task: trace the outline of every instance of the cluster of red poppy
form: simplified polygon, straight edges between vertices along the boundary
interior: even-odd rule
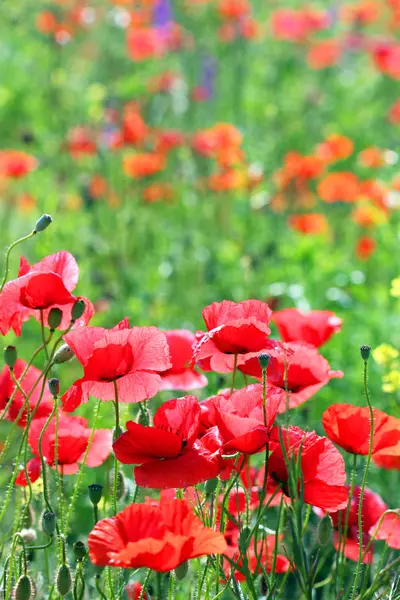
[[[272,209],[281,212],[287,210],[291,213],[300,210],[305,212],[297,212],[288,217],[289,227],[304,234],[326,234],[329,230],[328,218],[321,212],[311,212],[319,200],[328,204],[341,202],[351,205],[351,218],[361,231],[356,247],[356,254],[361,259],[368,259],[375,250],[376,244],[369,232],[387,221],[393,208],[392,201],[400,187],[399,177],[392,177],[391,181],[385,182],[379,178],[385,168],[391,165],[392,156],[390,151],[374,147],[366,148],[357,154],[357,164],[364,177],[359,177],[351,170],[330,170],[332,166],[350,157],[355,152],[352,140],[342,135],[332,134],[314,149],[313,154],[307,155],[291,152],[286,155],[283,167],[274,173],[277,192],[271,202]],[[371,171],[375,177],[370,177]],[[365,178],[365,172],[370,176]]]

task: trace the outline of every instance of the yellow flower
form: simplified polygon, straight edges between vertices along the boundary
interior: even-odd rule
[[[399,356],[399,352],[392,346],[388,344],[382,344],[374,349],[372,353],[374,360],[379,364],[387,364],[395,359]]]
[[[391,288],[390,292],[391,296],[398,298],[400,298],[400,277],[396,277],[398,278],[393,279],[391,283]]]
[[[382,388],[384,392],[390,393],[395,392],[400,389],[400,371],[393,370],[383,377],[383,384]]]

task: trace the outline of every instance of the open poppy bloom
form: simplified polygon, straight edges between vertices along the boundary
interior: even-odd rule
[[[384,540],[389,547],[397,550],[400,549],[400,510],[398,509],[387,513],[381,520],[382,513],[378,518],[377,522],[374,526],[370,528],[369,533],[370,536],[374,536],[376,540]]]
[[[145,567],[161,572],[170,571],[189,559],[212,554],[220,554],[226,551],[227,545],[223,534],[204,527],[200,519],[195,515],[187,502],[177,499],[158,503],[132,504],[114,517],[99,521],[90,534],[88,539],[89,553],[92,563],[101,566],[113,566],[131,569]]]
[[[0,150],[0,177],[7,177],[17,179],[26,175],[38,166],[38,162],[36,158],[24,152],[16,150]]]
[[[386,427],[379,446],[377,450],[373,453],[372,458],[373,462],[379,467],[387,469],[393,469],[400,470],[400,420],[391,417]]]
[[[72,412],[91,395],[107,401],[115,399],[115,383],[117,387],[119,402],[138,402],[154,396],[159,390],[161,386],[160,372],[167,370],[171,366],[167,341],[165,335],[155,327],[135,327],[130,329],[128,320],[124,319],[114,328],[109,330],[99,327],[90,327],[76,330],[66,335],[64,339],[84,368],[84,373],[62,397],[64,411]]]
[[[26,464],[26,469],[29,480],[31,484],[35,483],[39,479],[41,472],[41,461],[39,457],[35,456],[29,460]],[[15,485],[20,486],[27,486],[28,484],[24,468],[22,468],[18,474],[15,481]]]
[[[161,389],[166,390],[175,390],[188,391],[202,388],[207,385],[207,378],[196,370],[191,364],[193,348],[196,342],[196,336],[188,330],[182,329],[165,331],[164,333],[167,339],[170,354],[170,358],[172,365],[170,369],[161,373]]]
[[[36,385],[42,375],[41,371],[33,366],[29,366],[25,375],[19,383],[26,395],[30,395],[29,400],[29,405],[31,413],[39,402],[34,418],[37,419],[48,416],[51,412],[53,408],[53,398],[47,387],[45,389],[41,398],[41,384]],[[16,392],[14,382],[11,377],[9,367],[5,366],[0,374],[0,411],[3,411],[11,397],[15,393],[13,400],[5,416],[7,420],[12,421],[16,420],[25,402],[24,396],[18,389]],[[14,368],[14,376],[19,381],[28,364],[21,359],[17,359]],[[25,408],[18,420],[18,426],[25,427],[27,420],[28,408]]]
[[[92,431],[87,426],[87,420],[81,417],[60,415],[58,429],[58,451],[57,455],[59,468],[65,474],[75,474],[79,469],[79,465],[83,460]],[[112,450],[112,431],[107,429],[99,429],[94,432],[93,440],[87,455],[86,466],[91,467],[98,467],[106,460]],[[48,465],[54,468],[56,463],[56,420],[54,416],[44,432],[42,445],[43,455]],[[39,438],[46,422],[46,418],[33,421],[29,429],[28,442],[33,453],[39,455]]]
[[[257,359],[259,353],[264,350],[273,355],[280,343],[268,339],[270,332],[269,324],[272,312],[267,303],[256,300],[249,300],[238,303],[225,300],[219,303],[216,302],[206,307],[202,313],[208,332],[201,336],[194,351],[194,358],[205,371],[228,372],[233,371],[236,362],[238,368],[247,360],[253,357]]]
[[[338,134],[330,134],[324,142],[317,146],[317,154],[325,163],[332,163],[349,157],[352,153],[354,149],[354,145],[351,139]]]
[[[59,328],[65,329],[70,325],[72,307],[79,298],[71,294],[78,283],[79,269],[74,257],[68,252],[62,251],[46,257],[31,267],[25,257],[21,258],[20,267],[17,279],[7,282],[0,296],[0,332],[5,336],[12,327],[16,335],[21,335],[22,324],[32,316],[39,321],[42,312],[45,325],[51,308],[60,308],[64,314]],[[86,325],[94,313],[94,308],[88,299],[82,298],[85,303],[85,310],[81,318],[75,322],[79,325]]]
[[[340,403],[331,405],[323,414],[322,421],[326,434],[333,442],[348,452],[360,455],[368,455],[369,451],[371,423],[370,415],[370,411],[368,407],[358,407],[353,405]],[[373,451],[374,452],[390,443],[390,435],[388,435],[388,426],[392,418],[384,412],[373,408],[374,420]],[[394,440],[400,439],[400,429],[399,434]]]
[[[286,390],[285,379],[285,363],[287,367],[287,386],[289,394],[289,408],[297,407],[308,400],[333,378],[340,378],[344,375],[342,371],[332,371],[326,359],[313,347],[305,344],[290,342],[285,345],[285,352],[277,353],[271,357],[267,371],[268,383],[282,390]],[[239,367],[241,371],[254,377],[261,379],[262,374],[258,359],[251,359]],[[280,412],[284,411],[285,407],[281,405]]]
[[[224,465],[222,457],[222,441],[216,427],[209,430],[201,440],[197,440],[200,424],[200,407],[195,396],[187,396],[167,401],[159,408],[154,417],[154,427],[147,427],[128,420],[126,425],[127,429],[114,443],[113,448],[116,456],[120,463],[142,465],[135,468],[135,481],[139,486],[159,489],[172,488],[184,488],[217,477]]]
[[[363,551],[365,551],[367,545],[370,540],[371,536],[369,532],[371,528],[388,508],[380,496],[368,488],[365,488],[362,510],[363,532]],[[353,493],[350,506],[347,535],[344,547],[344,555],[351,560],[357,562],[359,558],[359,542],[358,513],[360,494],[360,487],[356,486]],[[344,529],[347,506],[345,509],[333,512],[329,511],[335,531],[333,541],[335,549],[339,551]],[[372,563],[373,555],[373,547],[371,546],[363,560],[364,563]],[[326,512],[317,508],[316,507],[315,511],[318,516],[323,517]],[[339,530],[343,532],[339,536]],[[350,489],[347,485],[345,489]]]
[[[246,454],[252,454],[258,452],[264,448],[269,439],[269,435],[282,401],[282,395],[279,390],[274,394],[275,388],[268,390],[266,400],[266,417],[264,421],[262,390],[262,384],[248,386],[233,393],[231,397],[216,396],[208,407],[208,411],[214,413],[214,419],[217,426],[225,443],[224,452],[242,452]]]
[[[339,332],[343,321],[330,311],[314,310],[308,312],[304,312],[295,308],[290,308],[279,311],[273,313],[272,319],[278,329],[280,336],[284,342],[302,342],[318,348],[328,341],[334,333]]]
[[[319,436],[314,432],[305,432],[297,427],[289,427],[288,430],[281,429],[282,437],[288,459],[297,461],[300,453],[300,465],[302,482],[297,483],[303,487],[304,502],[329,511],[341,509],[347,505],[348,492],[345,486],[346,475],[343,457],[328,438]],[[288,482],[289,478],[286,464],[280,441],[279,428],[275,427],[271,433],[270,444],[271,452],[268,463],[268,473],[272,479],[281,484],[283,492],[289,496]]]
[[[289,227],[294,230],[305,235],[313,235],[326,234],[329,230],[329,226],[328,221],[325,215],[320,213],[309,213],[305,214],[289,215],[288,222]]]

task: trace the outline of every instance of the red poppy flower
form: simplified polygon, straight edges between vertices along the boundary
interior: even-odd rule
[[[357,258],[361,260],[368,260],[374,253],[377,247],[377,244],[375,240],[369,236],[361,236],[357,241],[355,251]]]
[[[369,533],[370,536],[375,536],[375,540],[384,540],[389,547],[397,550],[400,549],[400,510],[398,509],[387,514],[381,519],[382,514],[378,516],[377,522],[370,528]]]
[[[86,127],[80,126],[74,128],[69,132],[66,146],[68,151],[73,158],[76,159],[86,155],[92,155],[97,153],[97,145],[92,132]]]
[[[300,463],[304,498],[304,502],[330,511],[344,508],[347,503],[348,493],[345,484],[346,476],[344,460],[340,453],[329,439],[319,436],[314,432],[305,432],[297,427],[289,427],[287,431],[281,429],[283,441],[285,445],[287,457],[297,459],[300,453]],[[288,484],[288,473],[284,455],[282,451],[278,426],[272,430],[270,444],[271,452],[268,463],[268,473],[277,483],[281,483],[284,494],[289,495]]]
[[[322,200],[329,203],[341,201],[346,202],[354,202],[360,194],[360,183],[357,177],[352,172],[336,172],[334,173],[330,173],[318,184],[318,193]]]
[[[159,489],[187,487],[215,477],[220,473],[222,466],[222,441],[218,434],[217,428],[211,429],[201,440],[197,440],[200,423],[200,408],[196,398],[191,395],[165,402],[154,415],[154,427],[146,427],[131,421],[126,424],[128,431],[123,433],[116,441],[113,446],[117,459],[124,464],[142,465],[135,468],[135,480],[139,486]]]
[[[296,231],[305,235],[315,235],[324,234],[329,231],[329,227],[328,222],[324,214],[317,213],[310,213],[306,214],[292,215],[288,218],[288,224],[290,228]]]
[[[21,258],[20,267],[17,279],[7,282],[0,296],[0,331],[5,336],[12,327],[16,335],[21,335],[22,324],[32,316],[40,321],[40,312],[42,309],[46,325],[49,311],[56,306],[63,311],[62,321],[59,327],[63,329],[67,328],[71,321],[71,311],[73,306],[78,298],[71,293],[78,283],[79,269],[74,257],[66,251],[62,251],[46,257],[39,262],[31,266],[25,258]],[[75,322],[79,325],[87,324],[94,313],[94,308],[88,299],[84,298],[85,304],[85,311],[81,318]]]
[[[381,516],[388,508],[380,496],[368,488],[366,488],[364,493],[362,511],[363,533],[363,550],[365,550],[370,538],[369,532],[371,528]],[[360,494],[360,487],[356,485],[350,504],[347,537],[344,548],[344,553],[346,557],[353,561],[357,562],[359,558],[359,542],[358,513]],[[345,509],[333,512],[329,511],[335,529],[343,531],[345,522],[347,506]],[[371,547],[364,558],[363,563],[371,563],[373,556],[373,548]],[[335,533],[333,541],[336,550],[339,550],[340,538],[339,533]],[[326,512],[316,508],[315,511],[321,518]],[[350,489],[347,485],[345,489]]]
[[[99,327],[90,327],[76,330],[66,335],[64,339],[84,368],[84,374],[62,397],[64,411],[72,412],[83,402],[87,402],[89,394],[105,400],[114,400],[115,396],[114,382],[116,382],[119,400],[123,402],[138,402],[152,397],[159,391],[161,384],[160,372],[167,370],[170,366],[168,345],[165,335],[155,327],[139,327],[129,328],[129,323],[127,318],[110,330]]]
[[[142,27],[140,28],[130,28],[127,35],[127,43],[129,56],[134,61],[141,61],[153,58],[158,58],[162,56],[166,49],[164,39],[157,27]]]
[[[202,388],[207,385],[207,378],[196,370],[193,366],[190,366],[193,352],[193,348],[196,343],[196,336],[188,330],[183,329],[179,330],[172,330],[164,332],[167,339],[170,355],[170,359],[172,364],[171,368],[161,374],[162,383],[161,384],[161,389],[166,390],[175,390],[188,391]]]
[[[269,435],[282,401],[280,390],[276,393],[272,390],[268,390],[266,405],[266,424],[264,420],[262,393],[262,385],[251,385],[233,393],[228,399],[221,396],[215,397],[212,408],[214,412],[215,421],[225,442],[224,452],[238,451],[247,454],[253,454],[264,448],[269,439]],[[210,412],[211,405],[207,408]]]
[[[87,427],[87,420],[81,417],[60,415],[58,430],[58,463],[64,474],[73,474],[79,470],[79,465],[83,460],[92,431]],[[106,460],[112,450],[112,431],[107,429],[99,429],[94,432],[93,440],[87,455],[86,466],[91,467],[98,467]],[[44,432],[42,445],[43,455],[48,465],[54,468],[56,449],[56,420],[54,416]],[[39,455],[39,438],[46,422],[46,418],[33,421],[29,429],[28,442],[33,453]]]
[[[347,158],[352,154],[354,147],[352,140],[344,136],[337,134],[329,135],[324,142],[317,147],[317,154],[325,163],[330,163]]]
[[[335,39],[325,39],[327,40],[314,41],[311,45],[307,55],[307,62],[309,67],[317,70],[326,68],[337,64],[340,58],[342,50],[341,42]]]
[[[268,339],[270,332],[269,324],[272,312],[266,303],[256,300],[249,300],[239,303],[225,300],[219,303],[216,302],[206,307],[202,313],[208,332],[201,337],[194,351],[194,358],[204,370],[212,370],[218,372],[229,372],[234,369],[235,361],[238,367],[251,357],[257,358],[260,351],[267,349],[268,353],[273,353],[275,348],[279,347],[279,343]]]
[[[140,179],[152,176],[165,169],[166,163],[165,157],[163,155],[155,153],[139,153],[125,156],[123,162],[124,173],[129,177]]]
[[[39,457],[35,456],[27,462],[26,467],[27,473],[31,484],[36,482],[39,478],[41,473],[41,461]],[[25,469],[22,468],[17,476],[15,481],[15,485],[20,486],[27,486],[28,484],[25,473]]]
[[[40,398],[41,394],[41,385],[36,385],[42,375],[42,371],[30,365],[20,383],[20,384],[26,395],[30,394],[29,403],[30,410],[32,411],[40,401],[34,418],[37,419],[48,416],[52,410],[53,406],[53,398],[46,385],[42,398]],[[0,411],[3,411],[11,397],[15,393],[14,397],[5,417],[7,420],[14,421],[16,420],[22,407],[25,402],[25,398],[19,390],[15,391],[15,385],[11,377],[9,367],[5,366],[0,374]],[[15,378],[19,381],[27,366],[26,362],[19,358],[14,365],[14,372]],[[28,409],[26,408],[21,415],[18,421],[18,425],[22,427],[26,425]]]
[[[360,455],[368,455],[369,451],[371,422],[370,415],[370,411],[368,407],[359,407],[348,404],[333,404],[323,414],[322,421],[326,434],[329,438],[332,441],[348,452]],[[377,451],[384,445],[388,443],[387,428],[390,418],[385,412],[373,408],[374,421],[373,452]]]
[[[378,466],[382,468],[400,470],[400,420],[390,416],[387,422],[381,433],[381,437],[379,445],[372,455],[373,462]]]
[[[126,586],[125,590],[127,594],[128,600],[149,600],[149,598],[146,592],[142,593],[143,586],[138,582],[131,582]]]
[[[277,327],[281,337],[284,342],[302,342],[316,347],[320,347],[330,339],[334,333],[339,332],[343,321],[330,311],[314,310],[306,313],[298,309],[292,308],[279,311],[273,313],[272,319]]]
[[[27,153],[15,150],[0,150],[0,177],[21,178],[36,168],[38,165],[37,159]]]
[[[97,523],[89,536],[88,542],[91,561],[98,566],[114,566],[128,568],[148,567],[156,571],[167,572],[189,559],[206,555],[223,553],[227,546],[223,535],[203,526],[201,520],[194,515],[189,505],[183,500],[161,501],[159,505],[151,504],[133,504],[111,519],[105,519]]]
[[[285,391],[285,361],[287,365],[287,385],[289,393],[289,408],[297,407],[308,400],[333,378],[343,377],[343,372],[330,370],[329,364],[323,356],[313,346],[292,342],[285,344],[286,358],[283,352],[271,357],[267,372],[269,385],[270,384]],[[245,373],[261,379],[262,374],[258,359],[252,358],[238,368]]]

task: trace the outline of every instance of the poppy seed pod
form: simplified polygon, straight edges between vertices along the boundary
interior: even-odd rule
[[[71,349],[67,344],[63,344],[56,352],[54,356],[53,361],[55,364],[60,364],[68,361],[72,359],[74,355],[72,350]]]
[[[270,359],[270,355],[268,353],[264,352],[263,352],[258,355],[258,359],[261,369],[265,370],[266,369],[267,369]]]
[[[53,535],[56,528],[56,515],[53,513],[49,511],[45,511],[42,516],[42,529],[46,534],[50,536]]]
[[[51,378],[48,382],[48,386],[51,394],[55,397],[59,395],[60,389],[60,383],[59,379],[55,378]]]
[[[86,553],[86,549],[85,544],[81,541],[77,540],[73,545],[73,551],[75,556],[77,560],[81,560],[85,557]]]
[[[32,596],[33,588],[32,581],[28,575],[22,575],[18,580],[14,589],[13,594],[13,600],[31,600]]]
[[[4,360],[6,364],[11,369],[13,369],[15,364],[17,360],[17,351],[15,346],[9,345],[4,350]]]
[[[52,217],[48,214],[43,214],[37,221],[34,228],[34,233],[36,233],[44,231],[52,222]]]
[[[179,581],[183,580],[186,576],[188,572],[189,568],[189,561],[185,561],[176,567],[174,571],[177,579]]]
[[[86,307],[85,303],[82,299],[78,299],[74,304],[71,311],[71,317],[72,321],[76,321],[78,319],[82,316],[84,312]]]
[[[57,307],[53,307],[50,311],[48,317],[48,324],[51,330],[55,330],[61,323],[63,315],[63,313],[61,309]]]
[[[70,567],[66,564],[62,564],[57,572],[56,581],[56,589],[58,593],[62,596],[66,596],[71,589],[72,585],[72,579]]]
[[[98,506],[97,505],[100,501],[102,496],[103,486],[95,483],[96,484],[91,484],[88,486],[89,496],[90,500],[94,506]]]
[[[320,520],[317,531],[317,536],[318,542],[321,546],[325,547],[331,542],[333,529],[332,519],[328,513]]]
[[[371,346],[367,345],[362,345],[360,348],[360,350],[361,356],[364,361],[368,361],[371,351]]]
[[[211,495],[215,492],[218,485],[218,478],[214,478],[206,481],[205,485],[205,489],[206,495]]]

